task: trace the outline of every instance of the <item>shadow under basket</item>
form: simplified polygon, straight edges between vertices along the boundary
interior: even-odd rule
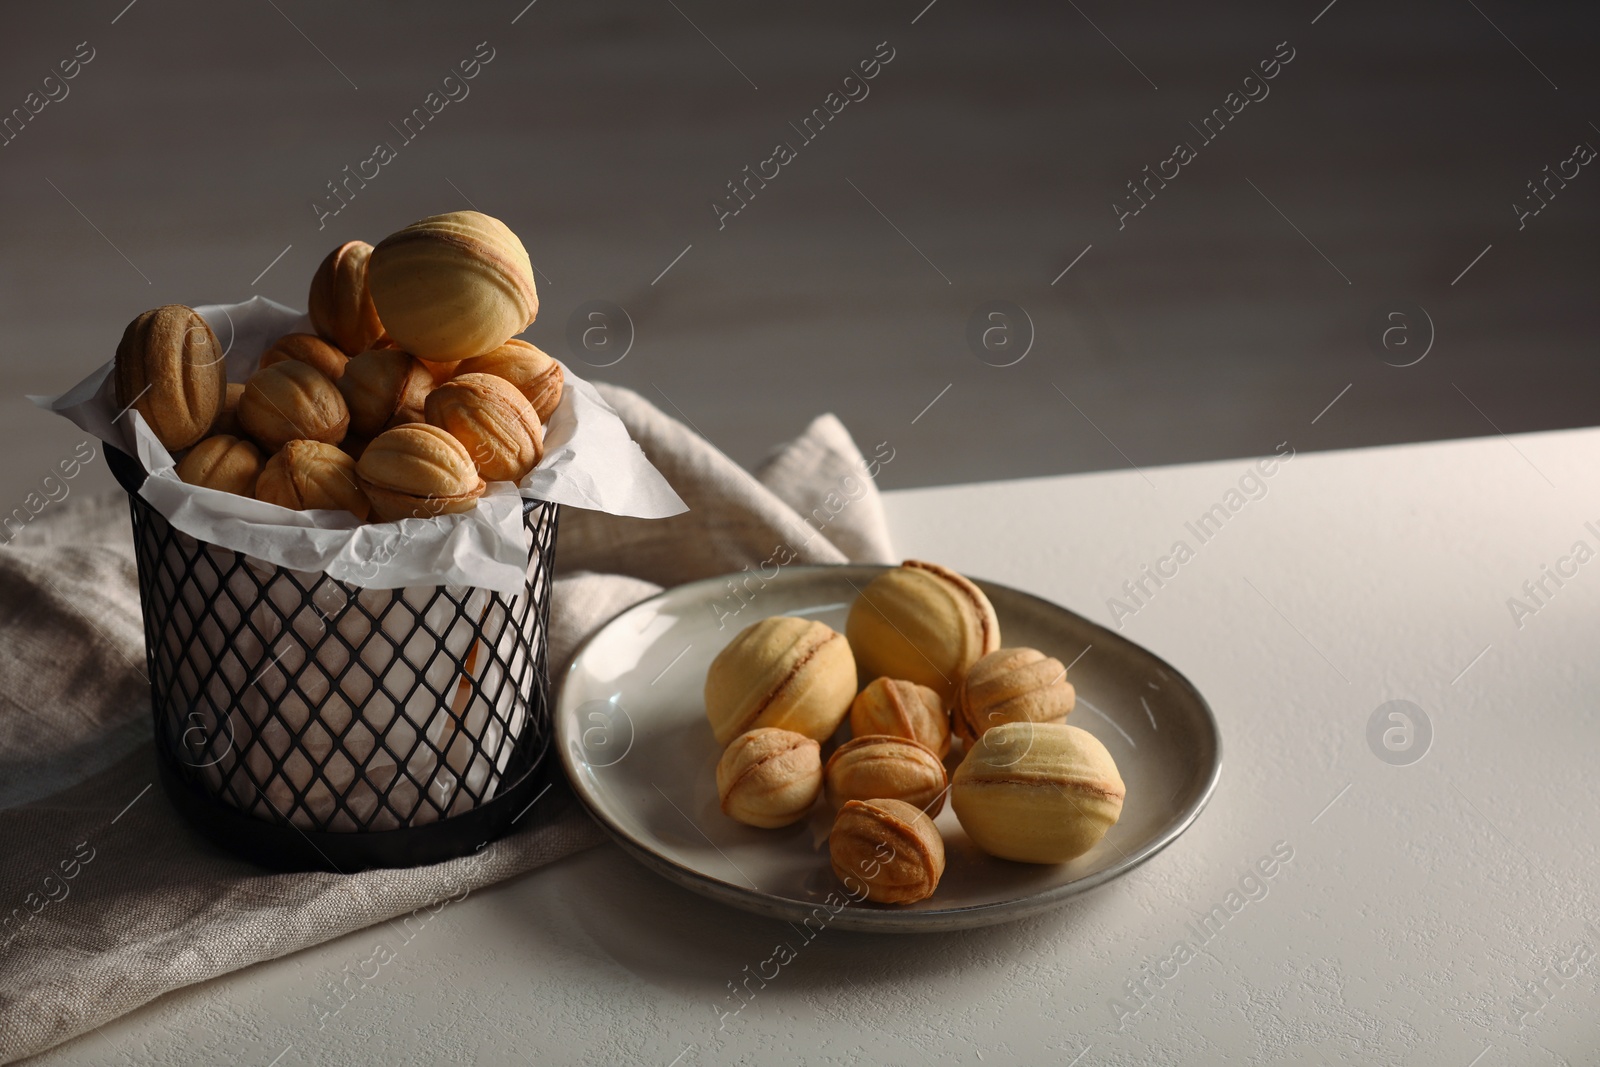
[[[361,588],[318,573],[292,571],[180,533],[138,494],[146,474],[133,458],[107,447],[108,464],[129,496],[145,633],[157,756],[164,788],[179,811],[209,838],[252,861],[278,869],[339,871],[423,865],[469,854],[506,831],[527,809],[550,774],[551,719],[547,665],[547,635],[558,513],[555,503],[523,500],[523,518],[531,543],[525,590],[515,598],[475,587]]]

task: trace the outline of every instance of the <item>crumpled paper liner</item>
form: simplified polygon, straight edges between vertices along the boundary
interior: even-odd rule
[[[564,396],[545,426],[545,452],[538,466],[518,485],[494,482],[474,510],[465,514],[365,524],[346,512],[293,510],[180,481],[174,459],[138,412],[117,405],[110,361],[60,397],[31,397],[35,404],[64,416],[94,436],[138,459],[149,476],[139,493],[177,528],[189,535],[295,571],[320,571],[362,588],[382,589],[441,584],[476,586],[515,596],[522,588],[528,547],[521,521],[522,496],[619,516],[660,519],[688,509],[627,433],[626,427],[595,389],[565,367]],[[310,331],[309,319],[291,309],[257,296],[244,303],[195,307],[224,344],[228,381],[243,382],[255,371],[264,352],[282,334]]]

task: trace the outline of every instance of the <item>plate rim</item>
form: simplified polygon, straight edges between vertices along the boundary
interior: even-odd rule
[[[1054,908],[1132,872],[1173,843],[1193,825],[1216,793],[1223,763],[1223,740],[1217,717],[1201,690],[1181,671],[1148,647],[1038,594],[962,572],[981,588],[993,587],[1069,616],[1093,630],[1136,647],[1189,691],[1197,701],[1213,743],[1214,755],[1202,789],[1177,820],[1115,865],[1024,897],[935,910],[859,908],[852,904],[833,914],[825,926],[879,933],[932,932],[972,928],[1025,918]],[[587,794],[575,763],[563,709],[567,680],[589,647],[624,616],[647,605],[690,593],[697,587],[716,588],[745,572],[732,571],[668,587],[615,613],[578,642],[559,681],[552,705],[553,737],[560,761],[573,792],[590,816],[633,858],[666,879],[727,906],[789,921],[808,917],[823,905],[751,888],[702,872],[660,853],[622,828]],[[885,572],[900,564],[850,562],[838,564],[791,564],[782,572],[795,576],[851,570]]]

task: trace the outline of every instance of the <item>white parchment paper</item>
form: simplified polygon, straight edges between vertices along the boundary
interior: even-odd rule
[[[185,483],[176,476],[175,461],[139,413],[117,405],[110,361],[62,395],[29,398],[138,460],[148,475],[139,494],[181,532],[295,571],[323,572],[356,586],[385,589],[422,585],[471,585],[515,596],[523,590],[529,545],[521,517],[523,496],[621,516],[659,519],[688,509],[630,436],[621,420],[594,388],[563,365],[565,384],[562,400],[546,425],[542,462],[519,484],[493,482],[472,513],[365,524],[343,511],[299,511]],[[290,332],[311,332],[305,315],[259,296],[241,304],[196,306],[223,345],[228,381],[244,382],[257,368],[261,356],[274,340]]]

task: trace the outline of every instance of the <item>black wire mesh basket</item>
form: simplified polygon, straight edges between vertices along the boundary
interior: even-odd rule
[[[146,475],[134,459],[107,448],[108,462],[129,496],[146,640],[156,746],[164,787],[180,811],[213,840],[256,862],[277,868],[337,870],[420,865],[468,854],[507,829],[529,806],[551,766],[547,633],[558,511],[554,503],[523,500],[523,518],[531,543],[525,590],[514,599],[477,587],[361,588],[318,573],[292,571],[178,532],[137,493]]]

